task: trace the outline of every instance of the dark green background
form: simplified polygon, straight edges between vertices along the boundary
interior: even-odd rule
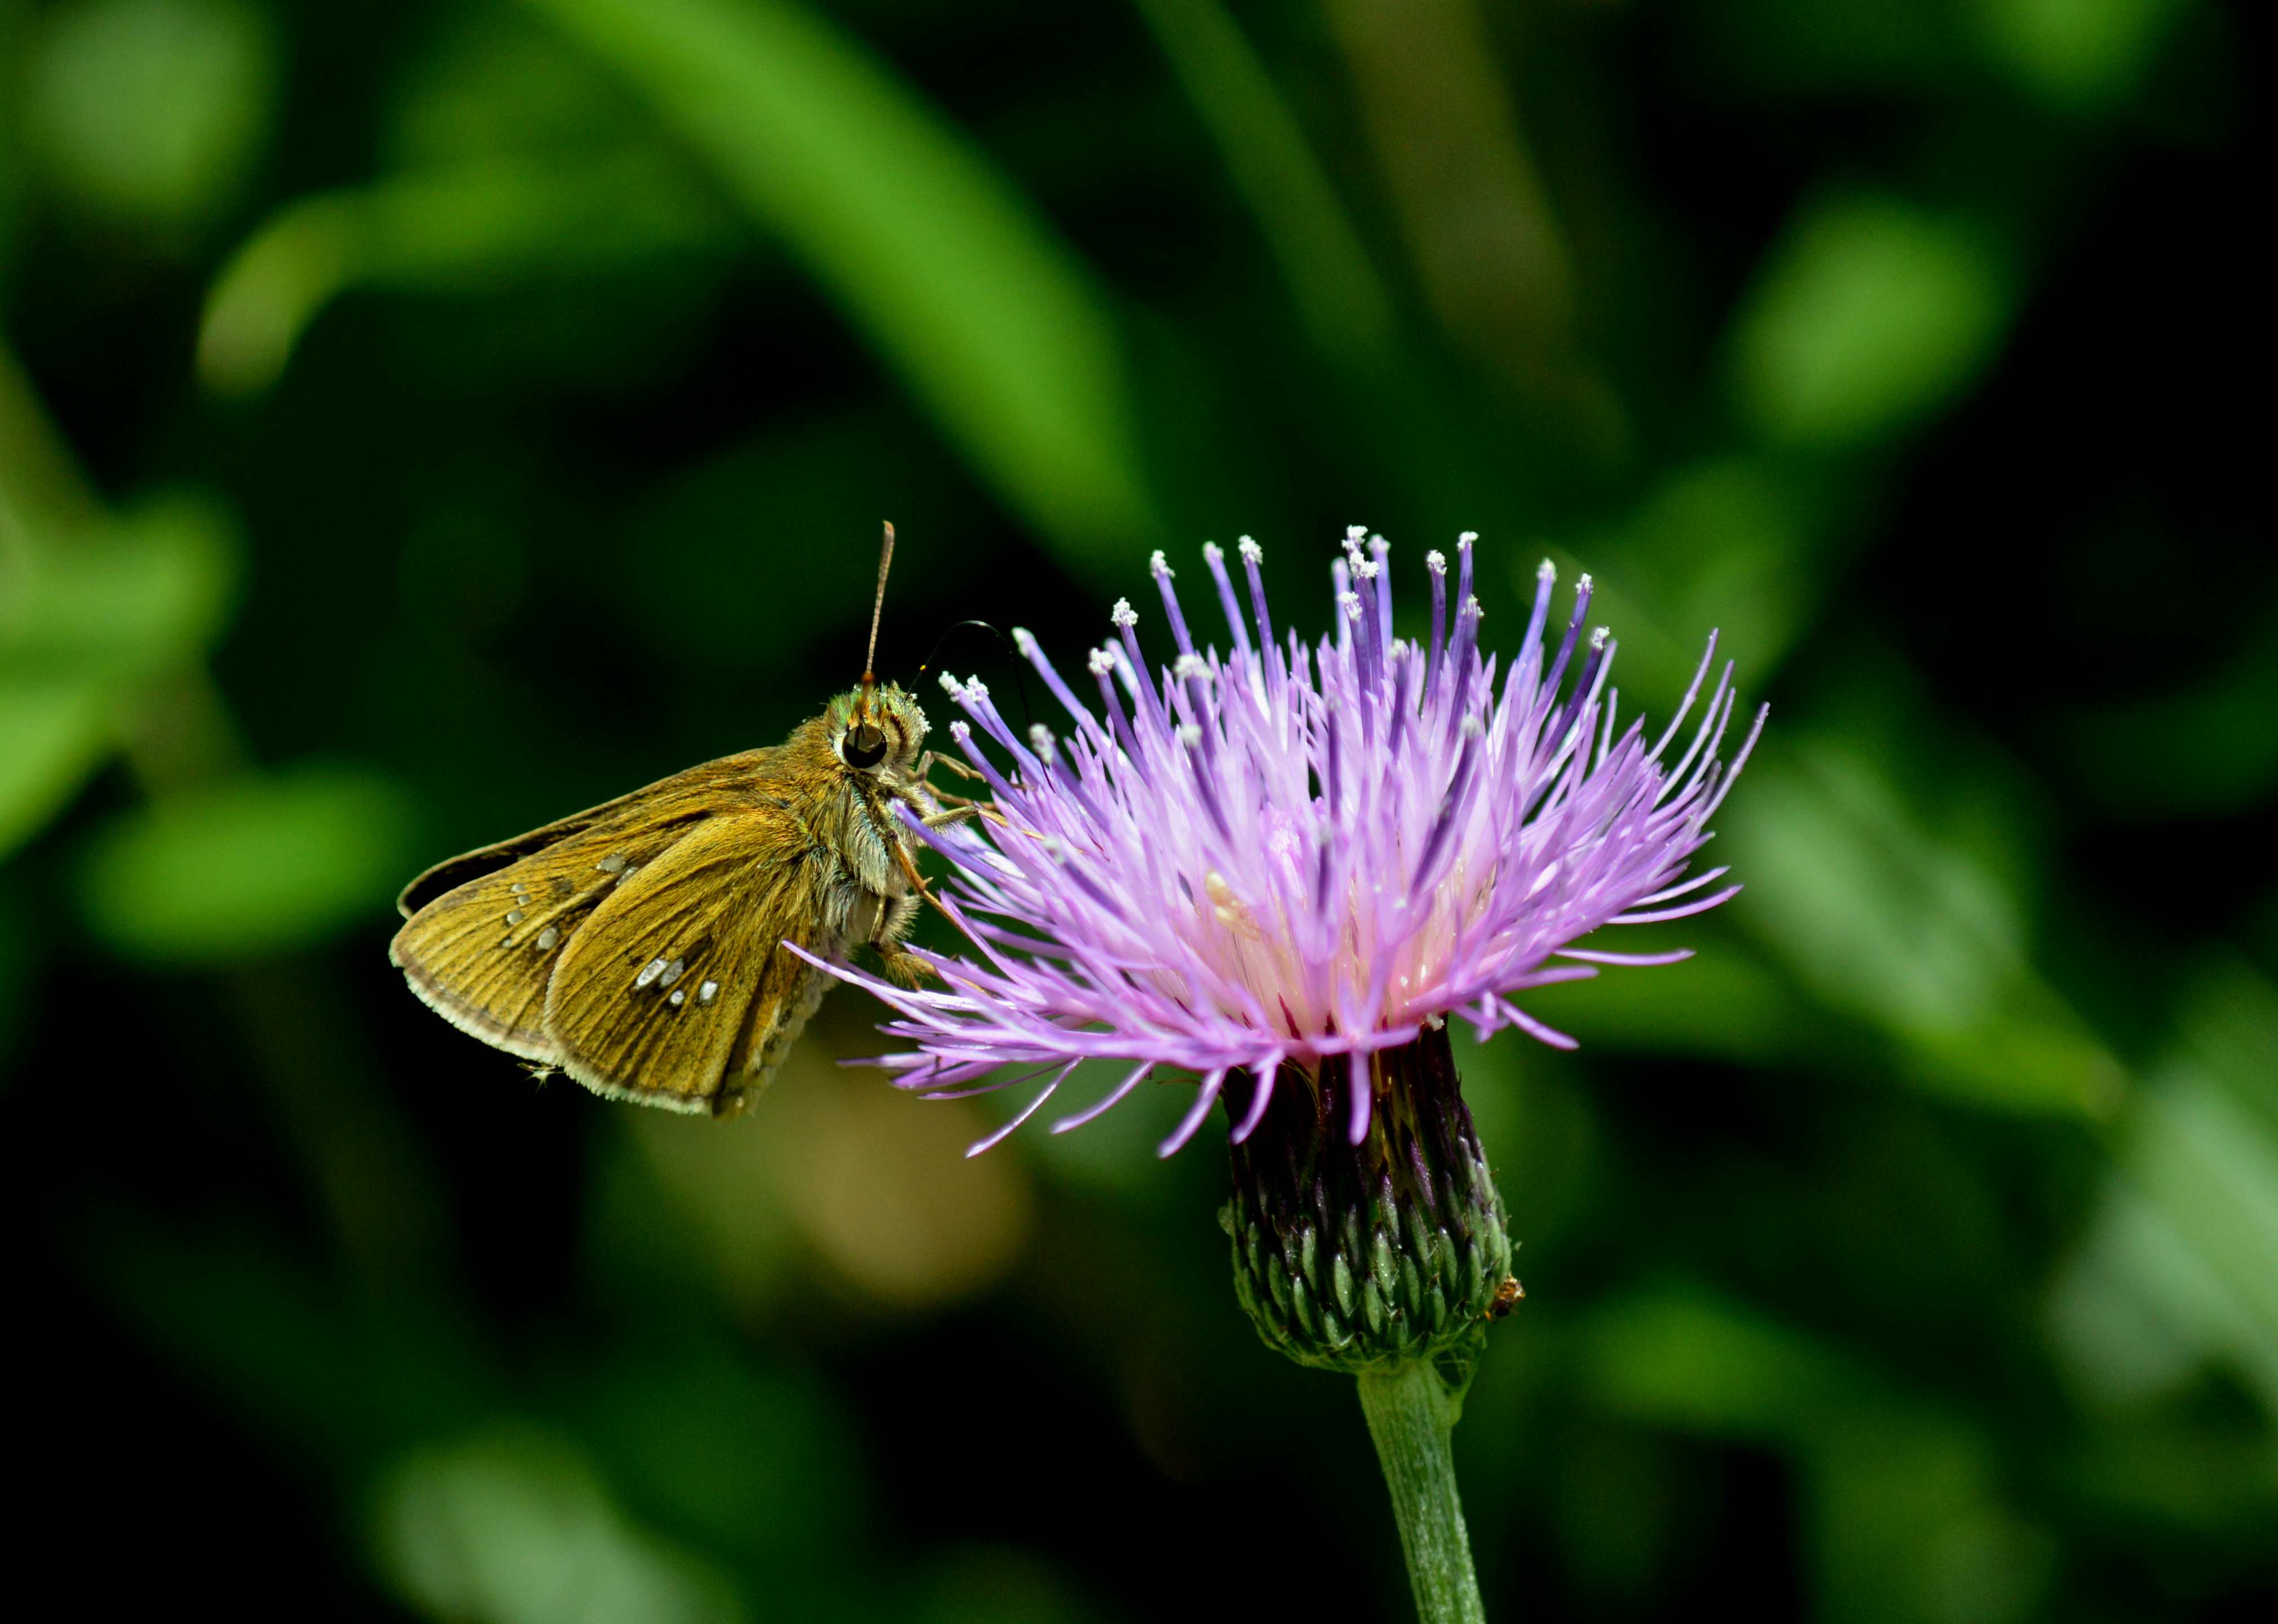
[[[786,730],[857,673],[877,520],[902,527],[880,665],[908,681],[929,653],[1022,703],[1002,644],[960,619],[1031,626],[1067,667],[1097,640],[1158,546],[1198,588],[1201,541],[1260,538],[1281,620],[1318,632],[1342,527],[1381,529],[1412,617],[1425,549],[1479,529],[1487,640],[1508,647],[1540,557],[1596,575],[1625,701],[1663,716],[1711,625],[1775,720],[1712,848],[1750,887],[1716,917],[1625,935],[1698,945],[1697,961],[1543,994],[1529,1007],[1584,1039],[1572,1058],[1507,1036],[1457,1053],[1523,1243],[1526,1304],[1498,1329],[1456,1443],[1483,1586],[1496,1618],[1693,1616],[1708,1606],[1859,1623],[2265,1617],[2278,1601],[2278,578],[2265,511],[2269,285],[2262,11],[2177,0],[1407,0],[1038,4],[0,2],[0,1059],[10,1274],[13,1582],[118,1606],[488,1620],[1404,1617],[1397,1547],[1349,1384],[1277,1362],[1239,1319],[1226,1274],[1215,1144],[1154,1161],[1176,1086],[1063,1140],[1032,1130],[967,1163],[984,1110],[910,1102],[831,1060],[876,1051],[875,1005],[840,992],[753,1120],[715,1128],[546,1088],[420,1009],[384,962],[392,890],[424,863]]]

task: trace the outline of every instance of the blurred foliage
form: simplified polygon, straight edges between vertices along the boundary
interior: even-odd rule
[[[422,1010],[384,965],[391,892],[423,863],[784,732],[857,670],[877,519],[903,532],[881,669],[946,664],[1022,694],[992,623],[1082,648],[1153,548],[1258,535],[1283,623],[1318,631],[1333,539],[1357,516],[1391,535],[1409,588],[1423,548],[1478,528],[1490,642],[1517,624],[1540,556],[1595,575],[1628,709],[1668,714],[1709,629],[1776,720],[1711,848],[1749,889],[1718,915],[1627,933],[1698,958],[1542,992],[1533,1007],[1584,1041],[1574,1057],[1506,1038],[1461,1055],[1526,1260],[1526,1304],[1496,1334],[1457,1437],[1474,1541],[1494,1616],[1682,1617],[1708,1593],[1835,1624],[2257,1617],[2278,1594],[2278,619],[2248,368],[2264,300],[2250,231],[2268,22],[2209,0],[1136,1],[1128,8],[795,0],[0,0],[0,1049],[29,1410],[18,1469],[46,1489],[20,1566],[104,1612],[222,1595],[241,1613],[478,1620],[1404,1616],[1397,1551],[1349,1392],[1260,1348],[1230,1301],[1213,1153],[1150,1153],[1183,1104],[1173,1083],[1062,1138],[1032,1129],[970,1161],[1003,1097],[920,1107],[838,1062],[875,1053],[875,1009],[837,993],[756,1116],[721,1129],[545,1088]],[[83,1549],[123,1484],[149,1506],[127,1562]]]

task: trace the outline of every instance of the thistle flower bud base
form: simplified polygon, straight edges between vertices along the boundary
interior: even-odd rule
[[[1447,1030],[1426,1030],[1413,1045],[1357,1057],[1328,1056],[1313,1074],[1280,1075],[1262,1122],[1232,1153],[1234,1193],[1221,1217],[1231,1237],[1236,1294],[1266,1344],[1301,1364],[1359,1375],[1433,1360],[1457,1392],[1465,1385],[1487,1325],[1510,1300],[1506,1285],[1513,1251],[1503,1207],[1461,1095]],[[1368,1134],[1357,1146],[1347,1138],[1356,1086],[1372,1091]],[[1247,1077],[1227,1095],[1238,1119],[1257,1080]]]

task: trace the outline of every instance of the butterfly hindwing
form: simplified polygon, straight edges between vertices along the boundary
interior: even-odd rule
[[[784,935],[826,954],[838,944],[822,939],[821,897],[837,865],[791,810],[762,802],[703,822],[610,893],[574,936],[554,969],[545,1005],[544,1026],[554,1062],[598,1092],[689,1111],[732,1111],[762,1087],[822,994],[827,978],[779,945]]]
[[[409,918],[391,944],[390,954],[420,999],[460,1029],[511,1053],[544,1063],[559,1063],[554,1044],[543,1027],[546,991],[556,966],[585,921],[611,893],[724,807],[746,805],[767,751],[754,751],[703,764],[587,812],[438,865],[407,887],[401,902]]]

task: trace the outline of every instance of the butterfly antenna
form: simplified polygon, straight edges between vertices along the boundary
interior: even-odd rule
[[[883,601],[895,542],[895,530],[891,522],[883,522],[883,538],[872,619],[858,707],[857,723],[868,723],[875,685],[875,650],[883,608]]]

